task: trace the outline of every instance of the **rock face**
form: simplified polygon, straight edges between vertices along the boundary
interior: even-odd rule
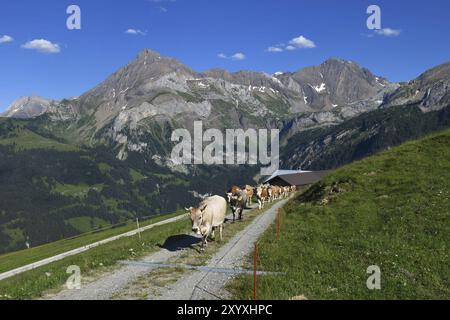
[[[436,67],[424,73],[416,79],[402,86],[397,90],[387,96],[385,102],[382,107],[388,107],[397,105],[412,104],[419,103],[421,110],[424,112],[434,111],[439,110],[448,105],[450,98],[450,62]]]
[[[294,91],[303,98],[304,106],[312,110],[328,110],[338,106],[347,106],[369,100],[382,91],[390,84],[387,80],[375,76],[368,70],[359,66],[353,62],[337,59],[329,59],[319,66],[306,68],[294,73],[285,73],[277,77],[285,86]]]

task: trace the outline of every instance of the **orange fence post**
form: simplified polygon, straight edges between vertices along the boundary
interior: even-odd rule
[[[253,299],[256,300],[257,300],[257,263],[258,251],[258,247],[257,243],[255,243],[254,256],[254,282],[253,295]]]
[[[283,227],[284,220],[283,213],[282,209],[280,209],[280,230],[281,232],[281,227]]]

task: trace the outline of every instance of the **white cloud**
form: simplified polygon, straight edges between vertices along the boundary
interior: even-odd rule
[[[301,36],[291,39],[287,45],[283,44],[283,43],[272,46],[266,49],[266,52],[277,53],[285,51],[292,51],[303,48],[315,48],[316,46],[314,42],[301,35],[299,35]]]
[[[146,0],[151,3],[162,13],[166,13],[169,11],[168,6],[176,2],[176,0]]]
[[[246,59],[246,57],[244,53],[239,52],[229,56],[227,56],[227,55],[223,53],[219,53],[217,56],[222,59],[228,59],[238,61]]]
[[[244,60],[246,58],[245,54],[241,53],[236,53],[230,57],[232,58],[230,59],[235,60]]]
[[[294,47],[297,48],[315,48],[316,46],[314,42],[301,35],[300,36],[292,39],[289,43],[289,45]]]
[[[140,35],[145,36],[146,34],[146,32],[142,31],[142,30],[130,28],[131,29],[126,30],[125,32],[126,34],[135,35]]]
[[[55,44],[50,41],[43,39],[36,39],[31,41],[30,41],[21,46],[23,47],[22,48],[33,50],[43,53],[53,54],[58,53],[61,51],[59,44]]]
[[[270,47],[265,51],[277,53],[278,52],[283,52],[283,49],[279,47],[272,46]]]
[[[389,28],[382,28],[384,29],[376,30],[375,29],[375,33],[382,36],[392,37],[399,36],[401,32],[401,30]]]
[[[0,36],[0,44],[4,43],[8,43],[14,41],[14,40],[11,36],[7,35],[2,35],[4,36]]]

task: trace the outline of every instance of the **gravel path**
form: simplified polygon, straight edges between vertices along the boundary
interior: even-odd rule
[[[54,300],[107,300],[116,297],[122,298],[120,293],[129,291],[130,286],[140,278],[155,269],[145,265],[145,263],[166,263],[170,260],[179,256],[192,244],[192,236],[185,235],[185,238],[178,239],[176,243],[168,246],[140,260],[144,264],[127,264],[114,271],[109,272],[97,279],[83,284],[81,290],[71,290],[65,289],[57,294],[45,298]],[[145,297],[147,299],[175,300],[190,299],[226,299],[228,295],[224,288],[225,283],[231,278],[230,274],[225,274],[202,271],[192,271],[180,276],[179,280],[172,284],[158,290],[157,294],[149,289]],[[246,228],[238,233],[215,254],[207,266],[217,268],[241,268],[244,257],[251,253],[257,240],[275,219],[277,210],[288,201],[284,200],[275,204],[269,209],[255,218]]]
[[[214,268],[241,268],[243,259],[253,252],[255,243],[275,219],[277,210],[286,204],[288,200],[283,200],[276,204],[271,208],[256,218],[243,230],[236,235],[216,253],[207,266]],[[224,286],[233,276],[226,274],[196,271],[182,278],[174,284],[168,287],[165,292],[157,299],[166,300],[203,300],[226,299],[230,297]]]
[[[79,290],[71,290],[65,289],[56,295],[47,298],[53,300],[109,300],[117,292],[124,289],[128,285],[137,280],[139,276],[145,275],[149,271],[148,267],[136,265],[127,265],[104,275],[94,281],[82,284],[82,288]],[[161,250],[142,259],[139,261],[148,262],[163,262],[177,255],[181,254],[182,250],[176,251],[170,251],[166,249],[161,249]]]

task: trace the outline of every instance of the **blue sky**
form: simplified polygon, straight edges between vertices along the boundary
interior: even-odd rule
[[[385,76],[391,81],[410,80],[429,68],[450,60],[450,18],[450,2],[446,0],[408,1],[376,1],[354,0],[338,1],[272,0],[40,0],[3,0],[0,5],[0,112],[17,98],[26,95],[37,95],[55,99],[77,96],[96,85],[136,56],[142,48],[151,48],[164,55],[174,57],[198,71],[219,67],[232,71],[247,69],[272,73],[278,71],[294,71],[306,66],[319,64],[329,57],[337,57],[355,61],[378,75]],[[384,35],[367,29],[367,7],[372,4],[380,5]],[[82,29],[69,31],[66,27],[66,8],[74,3],[81,8]],[[267,48],[277,46],[283,52],[268,52]],[[135,34],[125,33],[130,29],[135,30]]]

